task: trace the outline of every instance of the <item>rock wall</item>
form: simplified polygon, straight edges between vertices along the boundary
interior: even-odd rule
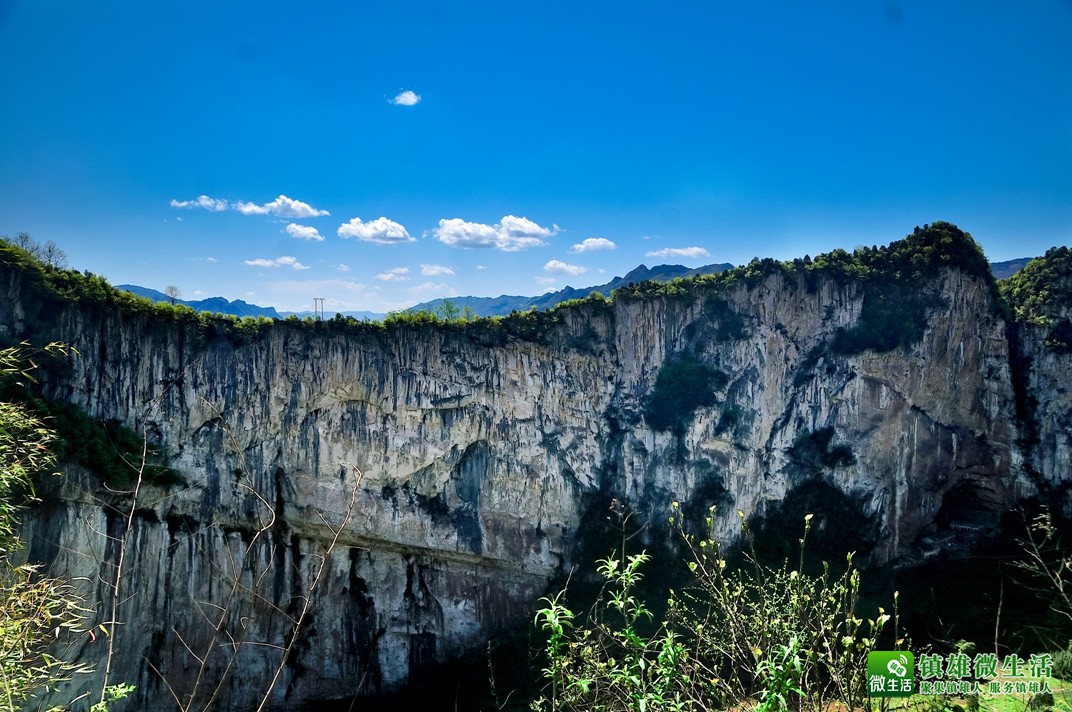
[[[942,516],[1003,511],[1039,484],[1023,467],[1026,458],[1049,481],[1069,478],[1068,411],[1042,417],[1043,454],[1030,454],[1021,446],[1007,332],[984,281],[952,268],[920,290],[929,294],[927,328],[918,343],[882,353],[838,354],[829,344],[860,318],[864,294],[860,284],[775,273],[716,294],[616,299],[610,307],[588,303],[559,311],[560,320],[541,338],[484,345],[466,329],[403,326],[357,335],[280,323],[242,344],[121,311],[50,302],[16,270],[0,268],[0,323],[8,339],[25,334],[70,343],[80,354],[45,384],[50,396],[76,403],[98,418],[118,418],[166,449],[186,485],[140,489],[129,534],[124,533],[132,497],[107,491],[89,474],[72,465],[27,526],[31,556],[92,584],[89,605],[99,621],[108,621],[121,539],[126,542],[112,679],[136,683],[139,707],[170,692],[230,710],[247,710],[291,649],[272,697],[273,708],[382,692],[418,678],[432,665],[479,643],[496,630],[528,615],[554,573],[570,562],[588,494],[614,494],[653,522],[665,522],[672,500],[715,509],[715,536],[732,542],[740,529],[736,512],[761,516],[810,483],[842,493],[873,525],[873,562],[908,556]],[[728,377],[678,433],[651,429],[642,413],[661,368],[684,352]],[[1038,357],[1031,377],[1036,388],[1048,388],[1068,367]],[[82,658],[100,663],[103,641],[80,640]]]

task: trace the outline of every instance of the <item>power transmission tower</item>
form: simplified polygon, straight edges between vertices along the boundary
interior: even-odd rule
[[[321,321],[324,317],[324,304],[325,298],[314,298],[314,318]]]

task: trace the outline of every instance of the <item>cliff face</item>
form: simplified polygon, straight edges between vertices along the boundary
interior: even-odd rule
[[[1063,502],[1072,483],[1072,356],[1072,275],[1068,269],[1068,249],[1051,251],[1037,261],[1044,269],[1032,271],[1048,271],[1052,281],[1045,290],[1028,280],[1027,289],[1050,292],[1046,304],[1033,310],[1026,322],[1015,324],[1012,346],[1017,368],[1016,378],[1018,414],[1021,421],[1020,447],[1025,454],[1024,469],[1042,491],[1059,495],[1058,499]]]
[[[830,345],[860,322],[865,299],[862,283],[775,272],[710,293],[616,299],[609,307],[590,303],[559,311],[559,320],[537,341],[509,338],[490,347],[464,329],[400,326],[356,336],[281,323],[240,344],[110,309],[49,304],[21,272],[0,266],[0,324],[7,339],[24,334],[71,343],[80,354],[45,384],[50,396],[78,404],[98,419],[120,418],[166,450],[186,486],[144,486],[138,494],[122,575],[113,680],[133,682],[144,701],[168,692],[215,700],[221,709],[247,709],[275,671],[307,601],[311,602],[274,692],[274,706],[378,692],[402,684],[530,612],[553,573],[569,563],[588,494],[614,494],[655,523],[665,521],[672,500],[715,511],[715,535],[729,542],[739,533],[738,517],[768,514],[795,497],[823,510],[816,492],[835,497],[868,522],[874,562],[906,556],[938,522],[1001,512],[1037,487],[1024,458],[1053,482],[1069,479],[1068,412],[1044,415],[1038,452],[1023,449],[1005,322],[997,315],[986,281],[949,268],[918,288],[926,297],[926,325],[917,341],[886,352],[840,350]],[[67,467],[64,480],[28,524],[31,557],[52,562],[53,571],[95,582],[113,580],[131,497],[108,492],[77,467]],[[684,354],[719,373],[707,400],[677,428],[654,430],[644,414],[659,375]],[[1069,365],[1035,358],[1032,388],[1049,389]],[[96,582],[88,603],[102,621],[110,615],[111,591]],[[99,662],[103,647],[86,638],[79,654]]]

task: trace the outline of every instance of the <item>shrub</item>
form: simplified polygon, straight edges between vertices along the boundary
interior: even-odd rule
[[[11,556],[22,545],[15,534],[16,518],[23,505],[32,495],[31,476],[48,469],[55,463],[50,449],[56,437],[21,404],[0,401],[0,698],[6,708],[16,709],[35,692],[88,670],[48,654],[49,648],[57,639],[63,640],[80,632],[84,623],[80,600],[71,585],[59,580],[41,576],[35,566],[13,564]],[[0,377],[14,377],[22,373],[20,365],[27,357],[25,349],[0,349]]]
[[[51,449],[57,460],[75,462],[97,475],[113,489],[126,489],[136,478],[141,468],[143,481],[165,485],[180,484],[184,481],[176,471],[167,466],[166,457],[155,447],[146,445],[144,438],[117,420],[96,420],[76,405],[51,400],[32,394],[26,386],[0,386],[0,394],[4,399],[19,402],[52,428],[55,434]]]
[[[928,308],[936,304],[935,298],[920,292],[918,284],[903,284],[885,281],[879,281],[866,286],[860,317],[856,325],[850,329],[839,329],[830,347],[835,353],[856,354],[868,350],[882,352],[913,344],[921,339],[926,329]]]
[[[1046,336],[1044,343],[1050,349],[1058,353],[1072,353],[1072,322],[1068,319],[1060,319],[1053,327]]]
[[[1072,681],[1072,641],[1066,648],[1053,654],[1052,666],[1051,671],[1053,676],[1060,679],[1068,681]]]
[[[876,616],[865,621],[857,612],[861,579],[849,555],[845,573],[834,578],[827,567],[816,577],[803,572],[803,552],[810,524],[808,516],[801,542],[801,564],[792,568],[787,559],[779,566],[763,566],[752,555],[743,569],[731,570],[715,542],[690,536],[679,530],[692,557],[693,584],[681,592],[670,591],[666,617],[657,623],[636,592],[642,569],[651,559],[646,553],[627,555],[623,549],[600,561],[597,568],[606,586],[587,616],[580,616],[564,603],[564,591],[543,601],[546,605],[536,615],[537,624],[548,634],[545,695],[533,705],[533,709],[596,710],[706,710],[712,707],[747,708],[757,701],[763,710],[797,709],[805,699],[816,709],[826,709],[833,701],[853,710],[866,704],[866,659],[889,617],[880,607]]]

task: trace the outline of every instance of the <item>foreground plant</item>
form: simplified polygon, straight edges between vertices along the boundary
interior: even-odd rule
[[[812,520],[808,515],[800,542],[800,558],[795,569],[786,561],[779,566],[762,565],[752,552],[743,567],[732,571],[716,542],[678,530],[691,557],[692,583],[681,592],[670,591],[665,619],[657,622],[636,593],[642,567],[651,560],[646,553],[626,555],[624,549],[597,564],[605,585],[590,612],[583,619],[563,603],[564,591],[549,599],[535,621],[548,635],[545,695],[534,703],[533,710],[706,710],[748,705],[766,712],[808,708],[822,711],[835,701],[846,710],[866,707],[866,659],[889,617],[880,608],[876,617],[866,620],[858,616],[860,577],[848,555],[845,572],[835,578],[824,561],[822,573],[813,576],[804,572],[804,548]]]
[[[46,470],[55,463],[50,448],[55,436],[20,404],[0,403],[0,705],[7,710],[17,710],[32,695],[88,669],[50,654],[50,647],[59,639],[80,634],[85,621],[80,598],[69,583],[41,575],[36,566],[17,563],[15,555],[22,545],[16,534],[17,515],[33,495],[31,476]],[[28,348],[0,349],[0,379],[28,377],[33,365]],[[60,349],[54,345],[47,350],[54,352]]]

